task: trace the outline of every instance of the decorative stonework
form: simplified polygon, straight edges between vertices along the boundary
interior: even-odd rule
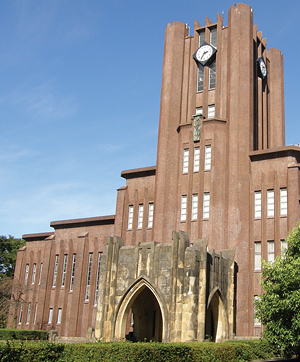
[[[218,253],[213,250],[207,252],[207,239],[197,240],[190,246],[187,234],[183,232],[173,233],[172,244],[159,244],[154,242],[144,243],[134,246],[124,246],[121,238],[109,238],[102,260],[100,283],[103,287],[99,294],[95,338],[107,341],[118,340],[123,340],[130,337],[134,340],[150,340],[168,342],[201,341],[205,339],[205,335],[211,335],[214,340],[218,341],[231,338],[233,334],[234,306],[234,276],[235,270],[234,251],[228,250]],[[128,323],[132,312],[133,324]]]

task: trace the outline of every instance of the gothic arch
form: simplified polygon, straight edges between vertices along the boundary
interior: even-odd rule
[[[229,330],[228,315],[226,310],[225,303],[223,296],[218,287],[215,287],[211,292],[208,298],[206,315],[205,330],[205,334],[210,336],[214,342],[220,342],[224,340],[229,338]]]
[[[141,293],[148,293],[148,296],[154,298],[154,304],[157,303],[157,310],[161,315],[161,327],[160,336],[159,340],[166,342],[167,338],[167,325],[166,321],[167,315],[167,311],[165,303],[162,294],[144,277],[139,279],[129,287],[120,301],[117,307],[114,320],[113,339],[119,340],[123,340],[125,338],[126,330],[126,324],[129,313],[135,302],[138,301],[138,297],[143,295]]]

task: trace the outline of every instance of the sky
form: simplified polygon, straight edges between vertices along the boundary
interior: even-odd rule
[[[0,134],[1,138],[0,161],[0,235],[19,237],[25,234],[53,231],[50,225],[51,221],[85,217],[111,215],[115,213],[116,189],[126,184],[119,174],[124,170],[155,165],[160,101],[160,94],[165,28],[169,22],[178,21],[189,24],[191,36],[195,18],[203,26],[207,15],[214,24],[218,13],[223,14],[226,26],[228,11],[233,2],[226,0],[195,1],[190,0],[21,0],[0,0]],[[297,107],[300,102],[298,86],[300,79],[299,65],[300,0],[254,0],[248,2],[254,13],[254,22],[267,40],[267,48],[280,48],[284,57],[286,127],[286,144],[300,144],[300,125]]]

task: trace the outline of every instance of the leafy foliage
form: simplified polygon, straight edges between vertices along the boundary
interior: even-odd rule
[[[46,340],[47,338],[47,331],[37,330],[31,330],[11,329],[0,329],[0,340]]]
[[[13,277],[16,262],[17,250],[25,245],[25,241],[22,239],[18,239],[11,236],[8,237],[4,236],[0,236],[0,278],[4,275],[8,276],[9,277]]]
[[[286,240],[289,246],[283,258],[277,257],[274,263],[267,263],[263,261],[262,266],[263,267],[261,284],[265,292],[255,303],[256,315],[266,327],[263,334],[270,344],[282,355],[289,358],[294,355],[300,356],[300,223],[295,229],[294,229]]]
[[[213,343],[172,343],[168,344],[160,343],[134,343],[124,342],[84,344],[75,345],[65,344],[55,344],[43,342],[34,343],[30,342],[25,343],[19,342],[8,342],[5,344],[0,344],[0,361],[47,361],[70,362],[92,361],[141,362],[167,362],[171,361],[200,362],[239,362],[252,361],[260,356],[253,351],[259,352],[262,342],[258,341],[251,343],[246,342],[241,342],[217,344]],[[264,344],[264,350],[267,344]]]

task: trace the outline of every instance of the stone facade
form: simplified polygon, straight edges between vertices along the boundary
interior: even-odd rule
[[[18,252],[15,277],[27,287],[24,302],[18,309],[17,328],[39,328],[57,330],[59,336],[84,337],[89,328],[95,329],[95,337],[110,340],[129,338],[169,341],[202,340],[208,334],[218,341],[229,337],[260,336],[262,327],[254,318],[253,299],[262,292],[259,281],[261,270],[261,258],[271,261],[281,254],[285,238],[299,220],[300,148],[295,146],[285,146],[283,67],[283,54],[277,49],[266,47],[267,42],[253,22],[253,11],[248,5],[238,4],[231,7],[228,14],[228,25],[224,26],[222,17],[218,14],[216,24],[207,18],[203,27],[195,20],[193,36],[184,23],[174,22],[166,25],[158,141],[156,166],[124,171],[120,174],[127,184],[117,189],[116,215],[84,219],[56,221],[50,224],[54,229],[53,233],[23,235],[27,246]],[[197,65],[192,56],[204,41],[215,49],[215,59],[207,66]],[[257,60],[263,59],[268,73],[263,78]],[[8,324],[13,325],[13,315]]]

